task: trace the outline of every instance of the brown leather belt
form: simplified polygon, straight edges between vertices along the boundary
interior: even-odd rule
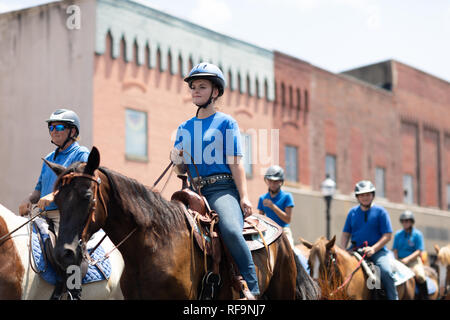
[[[195,177],[193,178],[193,182],[198,188],[202,188],[208,185],[211,185],[221,180],[232,180],[234,177],[230,174],[222,173],[224,174],[210,175],[212,176],[202,177]]]

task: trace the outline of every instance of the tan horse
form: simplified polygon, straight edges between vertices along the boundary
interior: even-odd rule
[[[436,243],[434,247],[437,255],[436,263],[438,267],[439,281],[439,293],[440,297],[446,300],[450,300],[450,244],[446,245],[447,246],[440,248]]]
[[[329,240],[324,237],[319,238],[314,244],[302,239],[303,244],[310,249],[310,255],[308,261],[309,262],[313,279],[318,281],[322,291],[322,298],[332,300],[350,299],[359,300],[370,300],[370,292],[367,283],[368,278],[360,266],[359,268],[357,259],[346,251],[335,245],[336,236]],[[399,299],[404,300],[410,300],[414,299],[415,285],[415,280],[412,278],[397,287]],[[339,287],[348,279],[350,279],[344,287]]]
[[[47,282],[34,272],[30,264],[29,253],[29,231],[28,224],[15,232],[9,237],[0,242],[0,300],[6,299],[11,300],[15,299],[38,300],[50,298],[55,287]],[[102,281],[85,284],[82,287],[82,298],[87,300],[118,299],[124,299],[119,284],[124,264],[120,254],[117,250],[110,255],[112,267],[112,272],[108,281]],[[0,238],[24,223],[28,219],[16,215],[12,212],[0,204]],[[110,240],[106,239],[103,243],[106,251],[112,250],[113,246]]]

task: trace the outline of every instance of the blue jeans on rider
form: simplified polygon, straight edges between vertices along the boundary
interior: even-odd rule
[[[234,181],[230,180],[220,180],[213,184],[204,187],[200,190],[207,200],[212,210],[216,211],[219,216],[219,221],[218,225],[222,240],[233,258],[242,276],[247,283],[249,289],[253,295],[260,295],[258,281],[254,264],[251,253],[242,234],[244,222],[243,215],[240,205],[240,197]]]
[[[374,254],[368,259],[375,263],[380,269],[380,277],[388,300],[398,300],[398,295],[394,279],[391,263],[391,258],[388,251],[384,248]]]

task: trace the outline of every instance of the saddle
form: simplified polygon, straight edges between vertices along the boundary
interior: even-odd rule
[[[220,238],[217,228],[219,217],[215,211],[211,210],[207,201],[204,197],[200,195],[188,188],[184,188],[174,193],[171,198],[171,201],[178,202],[184,213],[191,231],[191,236],[195,241],[200,249],[204,254],[205,280],[211,279],[211,273],[207,269],[207,256],[212,257],[212,274],[219,275],[219,266],[221,259],[223,248],[232,266],[232,270],[239,270],[235,266],[230,254],[222,244]],[[254,214],[244,220],[244,227],[242,232],[251,251],[258,250],[265,247],[269,255],[270,254],[268,246],[282,235],[282,228],[268,217],[257,214]],[[237,292],[242,290],[246,296],[247,286],[240,276],[234,275],[239,279],[235,281],[234,286]]]
[[[55,289],[52,295],[51,299],[59,299],[66,289],[65,284],[63,279],[67,276],[65,270],[61,269],[55,259],[54,250],[56,242],[56,238],[52,220],[45,218],[38,218],[32,223],[33,231],[30,235],[32,243],[30,248],[33,262],[32,267],[44,280],[53,285],[55,285]],[[111,271],[111,265],[109,260],[91,266],[87,260],[83,258],[80,267],[81,278],[83,284],[92,282],[105,280],[109,279]],[[104,256],[104,250],[101,246],[96,250],[88,249],[89,254],[93,259]],[[68,291],[71,298],[78,298],[74,295],[82,294],[80,289],[78,293],[73,290]]]
[[[379,272],[375,264],[371,261],[364,259],[361,264],[364,272],[368,277],[367,283],[369,290],[380,291],[373,294],[378,295],[383,296],[383,284],[382,284]],[[414,276],[414,273],[406,266],[392,256],[391,259],[391,263],[395,286],[398,286],[405,282]],[[360,262],[362,258],[362,254],[361,249],[356,250],[352,253]]]

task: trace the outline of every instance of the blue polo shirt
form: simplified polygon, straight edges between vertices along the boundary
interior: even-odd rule
[[[266,216],[267,216],[278,224],[282,227],[286,227],[290,225],[289,224],[280,219],[276,213],[270,208],[263,205],[263,201],[266,199],[270,199],[273,203],[283,211],[288,207],[293,207],[295,206],[293,198],[291,193],[281,190],[272,198],[269,192],[261,196],[258,203],[258,209],[264,212]]]
[[[226,159],[227,156],[243,156],[241,144],[241,136],[237,122],[230,116],[221,112],[217,112],[212,115],[204,119],[194,117],[186,121],[179,126],[177,131],[176,140],[174,144],[176,148],[185,150],[184,159],[193,178],[196,177],[197,173],[189,154],[192,156],[199,172],[199,175],[203,177],[223,173],[232,174]]]
[[[87,162],[89,154],[89,150],[85,147],[79,145],[76,141],[65,150],[60,151],[54,160],[55,150],[44,158],[50,162],[52,162],[67,167],[71,165],[72,163],[80,161],[81,162]],[[56,181],[57,177],[51,168],[47,166],[44,161],[42,166],[41,173],[38,180],[35,190],[40,191],[41,197],[45,196],[53,191],[54,185]],[[47,210],[57,210],[56,204],[52,203],[48,206],[44,208]]]
[[[401,259],[406,257],[410,255],[417,250],[424,251],[424,242],[423,235],[421,231],[414,228],[413,227],[410,233],[406,232],[404,229],[397,231],[394,238],[393,249],[398,251],[398,258]]]
[[[383,234],[388,233],[392,233],[392,228],[388,212],[383,207],[376,205],[372,205],[368,211],[363,211],[359,205],[352,208],[349,212],[344,226],[343,231],[351,234],[351,241],[354,242],[356,246],[362,246],[365,240],[370,247],[380,240]],[[388,250],[385,246],[381,249]]]

